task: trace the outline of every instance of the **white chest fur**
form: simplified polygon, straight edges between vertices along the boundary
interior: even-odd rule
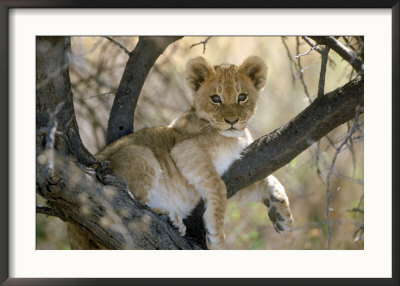
[[[242,150],[247,147],[252,141],[251,135],[246,128],[242,136],[235,138],[230,138],[231,140],[225,144],[220,144],[212,155],[212,160],[213,164],[216,169],[217,173],[221,176],[231,165],[235,160],[240,159]]]

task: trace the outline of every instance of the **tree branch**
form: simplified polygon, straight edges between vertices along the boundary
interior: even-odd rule
[[[36,213],[47,214],[45,215],[53,216],[57,216],[53,210],[49,207],[43,206],[36,206]]]
[[[359,76],[344,86],[315,99],[306,109],[289,122],[271,133],[262,137],[254,142],[244,150],[242,158],[234,163],[222,177],[226,184],[228,189],[228,197],[232,196],[237,191],[255,182],[264,178],[289,162],[307,148],[338,126],[353,118],[354,118],[357,105],[363,106],[364,84],[362,76]]]
[[[119,85],[110,114],[107,131],[107,144],[108,144],[123,136],[134,132],[133,131],[134,113],[141,90],[145,80],[151,68],[157,59],[169,45],[182,37],[150,37],[144,36],[139,38],[139,40],[133,52],[131,52]]]
[[[364,66],[363,62],[359,59],[357,57],[354,53],[335,38],[332,36],[311,36],[309,37],[318,43],[318,44],[322,44],[329,47],[337,53],[344,59],[352,65],[352,66],[358,73],[363,74]]]

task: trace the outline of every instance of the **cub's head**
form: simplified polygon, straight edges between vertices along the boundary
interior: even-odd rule
[[[189,60],[187,64],[187,82],[190,88],[194,90],[194,106],[199,117],[210,122],[222,135],[230,137],[236,137],[241,135],[246,126],[248,121],[253,114],[258,97],[259,90],[264,87],[266,80],[267,67],[261,58],[254,56],[248,58],[239,66],[224,64],[212,67],[208,63],[203,57],[199,57]]]

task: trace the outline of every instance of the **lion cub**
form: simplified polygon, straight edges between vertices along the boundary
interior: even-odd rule
[[[194,92],[194,99],[189,111],[176,119],[168,126],[146,128],[121,138],[108,146],[97,155],[97,159],[110,161],[112,169],[126,180],[131,191],[135,194],[136,198],[157,212],[168,216],[181,235],[185,235],[186,228],[182,220],[189,215],[201,198],[205,201],[206,210],[203,217],[207,233],[207,247],[214,249],[222,247],[225,239],[223,224],[227,201],[227,191],[221,176],[235,160],[239,159],[242,150],[251,143],[252,139],[246,127],[248,121],[253,114],[258,97],[258,91],[265,86],[267,67],[259,57],[253,56],[248,58],[239,66],[224,64],[212,67],[203,57],[194,58],[187,63],[187,83]],[[277,232],[289,230],[292,222],[288,199],[282,186],[272,175],[237,193],[232,199],[260,201],[269,208],[268,214]]]

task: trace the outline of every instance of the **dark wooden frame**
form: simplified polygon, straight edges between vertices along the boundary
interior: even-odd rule
[[[342,285],[400,285],[398,269],[399,261],[399,175],[394,175],[399,173],[399,76],[399,0],[327,0],[323,1],[309,0],[288,0],[256,1],[234,0],[225,1],[195,0],[164,1],[160,0],[135,1],[121,0],[100,0],[96,1],[86,0],[0,0],[0,149],[0,180],[1,184],[0,199],[0,281],[1,285],[144,285],[156,285],[160,284],[181,285],[219,284],[224,285],[241,285],[245,283],[249,285]],[[362,278],[317,278],[287,279],[211,279],[207,278],[201,279],[120,279],[116,278],[102,279],[75,278],[69,279],[53,279],[41,278],[35,279],[9,278],[9,241],[8,237],[9,223],[9,209],[8,205],[9,193],[9,147],[8,142],[10,127],[8,106],[9,102],[8,83],[8,75],[9,13],[11,8],[385,8],[392,9],[392,164],[392,278],[376,278],[372,279]]]

